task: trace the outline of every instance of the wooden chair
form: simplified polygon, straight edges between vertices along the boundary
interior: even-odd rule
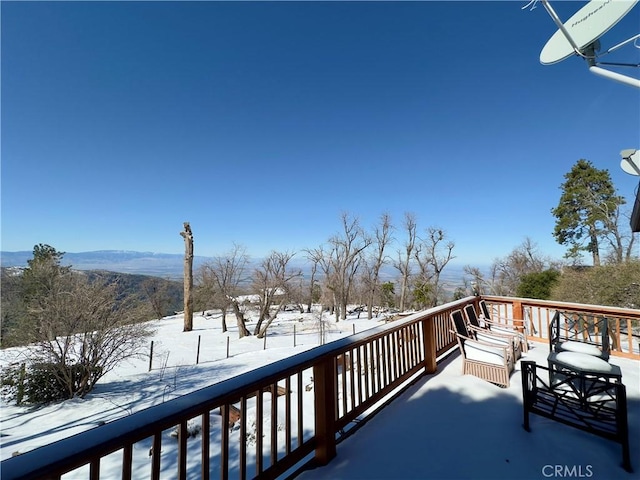
[[[515,319],[511,319],[506,317],[500,317],[497,315],[493,315],[487,304],[484,300],[479,300],[480,318],[487,327],[490,330],[498,332],[517,332],[521,337],[521,348],[523,352],[528,352],[527,327],[525,322],[523,320],[523,325],[522,329],[517,328],[515,324]]]
[[[469,304],[464,306],[463,310],[469,326],[473,330],[488,333],[495,336],[508,339],[513,343],[515,358],[517,360],[521,357],[524,346],[526,343],[526,337],[515,329],[503,328],[495,327],[490,329],[488,325],[481,325],[473,304]]]
[[[449,315],[457,340],[463,361],[462,368],[462,373],[472,375],[503,387],[508,387],[511,373],[514,367],[514,356],[511,342],[490,340],[490,336],[484,336],[490,341],[483,341],[476,339],[474,333],[468,330],[461,310],[456,310]],[[472,339],[470,335],[474,335]]]

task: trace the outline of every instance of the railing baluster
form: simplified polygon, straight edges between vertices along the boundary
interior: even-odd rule
[[[361,345],[356,348],[357,356],[356,360],[357,364],[357,377],[358,405],[362,404],[363,400],[362,383],[362,370],[363,360],[361,350],[365,347]]]
[[[410,347],[410,356],[411,368],[415,367],[418,363],[418,359],[416,347],[416,339],[417,337],[416,332],[417,324],[413,323],[410,329],[411,334]]]
[[[393,333],[390,339],[392,343],[392,347],[393,353],[392,357],[394,361],[394,375],[393,382],[399,377],[401,369],[402,363],[402,358],[400,333],[399,329],[393,332]]]
[[[304,425],[303,418],[303,397],[304,393],[303,384],[303,373],[301,370],[297,375],[297,382],[298,386],[297,393],[297,425],[298,447],[302,446],[303,440],[303,429]]]
[[[392,382],[398,378],[399,374],[399,370],[401,359],[400,351],[399,346],[399,333],[396,329],[390,336],[390,346],[392,354],[391,357],[394,363],[392,370],[393,373],[392,378]]]
[[[278,413],[277,407],[278,405],[278,384],[277,382],[271,385],[271,462],[270,466],[276,465],[277,460],[277,435]]]
[[[160,476],[161,454],[161,436],[162,432],[159,431],[154,434],[153,439],[153,443],[151,455],[152,457],[152,467],[151,476],[152,480],[159,480]]]
[[[374,368],[373,370],[374,374],[373,381],[373,388],[374,393],[378,393],[380,390],[380,375],[382,375],[382,366],[380,363],[380,339],[375,339],[371,345],[371,348],[373,353],[373,357],[372,359]]]
[[[239,475],[241,480],[245,480],[247,477],[247,453],[246,449],[247,443],[247,414],[246,416],[247,408],[247,397],[243,395],[240,400],[240,417],[239,462]]]
[[[402,341],[403,357],[404,367],[402,373],[406,373],[410,368],[410,361],[409,357],[410,353],[410,329],[407,325],[402,331]]]
[[[396,366],[396,379],[400,377],[405,371],[404,354],[405,349],[402,329],[395,331],[395,341],[396,357],[395,355],[397,365]]]
[[[412,345],[413,343],[414,361],[413,366],[418,365],[422,360],[420,349],[420,343],[418,340],[420,337],[420,323],[417,322],[413,324],[413,338]]]
[[[372,373],[373,365],[371,361],[370,348],[371,350],[371,342],[367,342],[363,345],[364,355],[364,398],[367,399],[371,396],[370,386],[370,376]]]
[[[122,480],[131,480],[132,476],[133,449],[132,443],[127,443],[123,448],[122,471]]]
[[[201,417],[202,426],[201,433],[201,480],[209,480],[210,476],[210,411],[206,410]]]
[[[186,480],[186,468],[187,446],[187,440],[188,434],[187,425],[187,421],[183,420],[178,427],[178,480]]]
[[[258,475],[262,473],[264,469],[263,458],[263,429],[264,419],[263,390],[259,389],[256,393],[256,464],[256,474]]]
[[[614,352],[622,352],[622,347],[621,338],[622,330],[621,317],[617,317],[614,319],[608,318],[609,325],[610,345],[610,351]]]
[[[349,350],[349,357],[348,361],[349,363],[349,370],[350,396],[350,410],[354,409],[356,405],[355,379],[355,369],[354,354],[354,350]]]
[[[391,359],[389,353],[388,355],[389,349],[389,337],[390,336],[386,335],[383,337],[382,348],[383,373],[384,375],[383,382],[383,386],[386,387],[389,383],[390,372],[389,371],[391,367]]]
[[[346,365],[346,353],[343,353],[341,357],[341,364],[342,368],[341,375],[341,385],[342,407],[342,411],[337,413],[339,417],[347,413],[347,385],[346,380],[347,382]]]
[[[288,374],[285,380],[285,391],[286,389],[285,398],[285,455],[288,456],[291,452],[292,433],[291,430],[292,427],[291,422],[291,378]]]
[[[91,460],[90,465],[90,475],[89,473],[90,480],[99,480],[100,476],[100,458],[95,458]]]
[[[220,452],[221,459],[220,462],[220,479],[224,480],[228,479],[229,459],[229,441],[230,419],[229,405],[224,403],[220,408],[222,423],[221,427]],[[241,411],[241,421],[245,416],[247,412]],[[245,439],[242,436],[241,442]]]

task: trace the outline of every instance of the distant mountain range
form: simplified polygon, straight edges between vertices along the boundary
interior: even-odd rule
[[[146,252],[111,250],[90,251],[92,252],[65,253],[62,261],[62,265],[69,265],[78,270],[105,270],[124,273],[148,275],[169,278],[182,279],[184,264],[184,254],[170,254]],[[33,251],[8,252],[2,251],[0,255],[0,266],[5,267],[27,267],[27,261],[33,258]],[[194,256],[194,269],[210,259],[208,257]]]
[[[96,251],[73,253],[64,253],[62,264],[69,265],[78,270],[104,270],[123,273],[158,276],[164,278],[182,280],[184,269],[184,254],[173,254],[114,250],[101,250]],[[0,255],[0,267],[26,267],[28,262],[33,256],[33,251],[8,252],[2,251]],[[464,274],[462,266],[451,264],[446,267],[442,277],[443,281],[453,286],[461,284]],[[301,255],[293,258],[290,263],[291,268],[299,268],[304,274],[308,273],[310,268],[308,263]],[[382,281],[394,280],[399,274],[393,267],[386,265],[381,272]],[[210,261],[211,257],[195,256],[193,265],[194,271],[205,262]],[[251,262],[252,266],[256,267],[262,259],[254,257]]]

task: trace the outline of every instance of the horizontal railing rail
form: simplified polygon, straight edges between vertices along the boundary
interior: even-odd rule
[[[336,454],[336,443],[341,435],[420,376],[436,372],[438,358],[456,345],[450,326],[449,313],[484,298],[491,307],[501,314],[516,319],[515,323],[529,322],[532,338],[544,340],[555,307],[608,316],[615,327],[619,347],[611,352],[640,358],[634,333],[640,319],[640,311],[499,297],[467,297],[315,348],[73,436],[5,460],[0,465],[3,480],[10,479],[69,478],[123,478],[161,478],[275,478],[312,459],[319,465],[328,463]]]

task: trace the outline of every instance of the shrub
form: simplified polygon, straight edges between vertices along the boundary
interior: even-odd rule
[[[12,365],[3,369],[2,384],[2,396],[8,401],[14,401],[18,404],[42,404],[62,400],[69,397],[68,386],[64,379],[55,372],[64,372],[69,377],[79,379],[80,365],[65,366],[43,363],[38,363],[29,366],[21,365]]]

